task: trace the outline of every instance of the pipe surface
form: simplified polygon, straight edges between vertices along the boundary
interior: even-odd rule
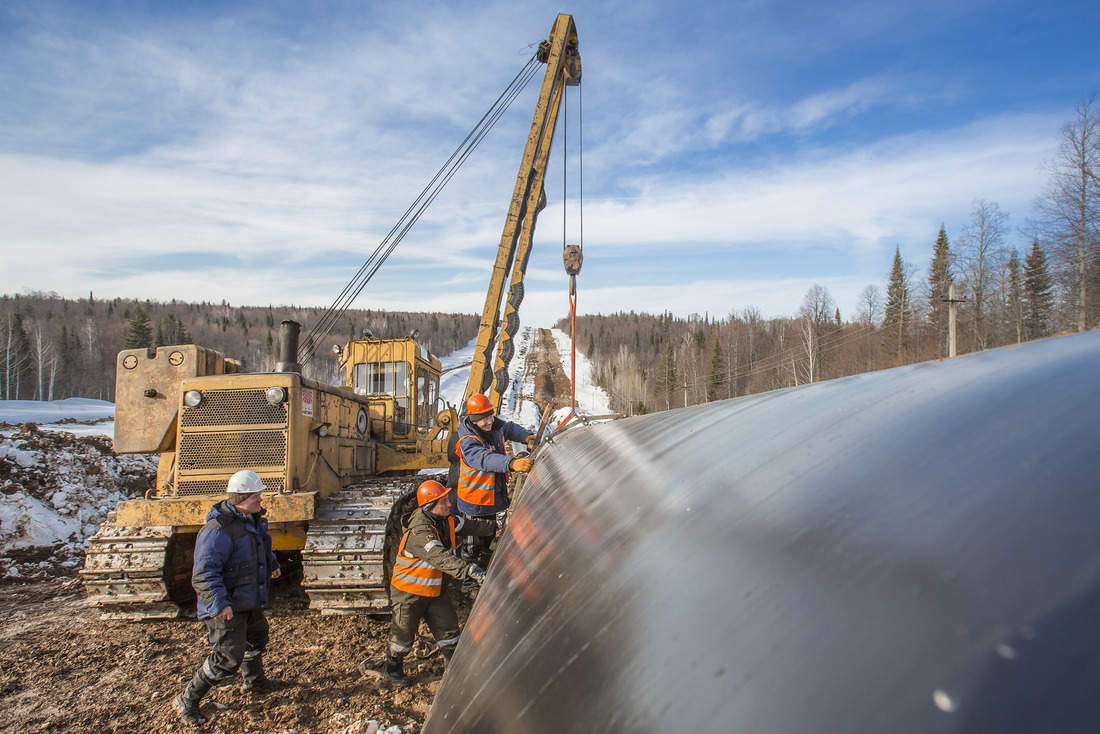
[[[610,732],[1094,732],[1100,730],[1100,334],[1094,331],[737,399],[565,431],[538,456],[423,729],[424,734]]]

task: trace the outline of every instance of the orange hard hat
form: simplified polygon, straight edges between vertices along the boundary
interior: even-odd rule
[[[467,400],[466,407],[467,414],[471,416],[481,416],[494,412],[494,406],[484,394],[474,394]]]
[[[417,502],[419,507],[439,499],[449,492],[443,485],[433,480],[429,480],[422,483],[417,490]]]

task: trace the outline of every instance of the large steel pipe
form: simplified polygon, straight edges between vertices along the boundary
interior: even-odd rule
[[[520,732],[800,732],[1096,732],[1100,726],[1100,332],[1093,332],[573,430],[541,452],[425,725],[425,734]]]

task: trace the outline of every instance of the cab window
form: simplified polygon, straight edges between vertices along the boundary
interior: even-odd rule
[[[405,362],[382,362],[380,363],[362,363],[354,365],[353,382],[353,388],[357,394],[379,395],[383,394],[398,397],[406,397],[409,393],[408,366]]]
[[[436,403],[438,391],[438,379],[427,370],[423,368],[417,368],[417,426],[421,429],[429,429],[434,419],[434,407]]]

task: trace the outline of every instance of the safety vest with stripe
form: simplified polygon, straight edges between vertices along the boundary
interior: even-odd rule
[[[457,453],[460,460],[460,471],[457,492],[459,498],[468,504],[489,507],[495,506],[496,473],[484,471],[469,466],[462,455],[461,440],[457,447]],[[468,437],[478,441],[490,451],[494,450],[474,434]]]
[[[391,582],[394,587],[405,592],[420,596],[434,597],[441,595],[443,572],[406,551],[406,545],[411,529],[404,533],[394,565]],[[447,518],[451,549],[455,547],[456,536],[455,531],[455,518],[451,516]]]

